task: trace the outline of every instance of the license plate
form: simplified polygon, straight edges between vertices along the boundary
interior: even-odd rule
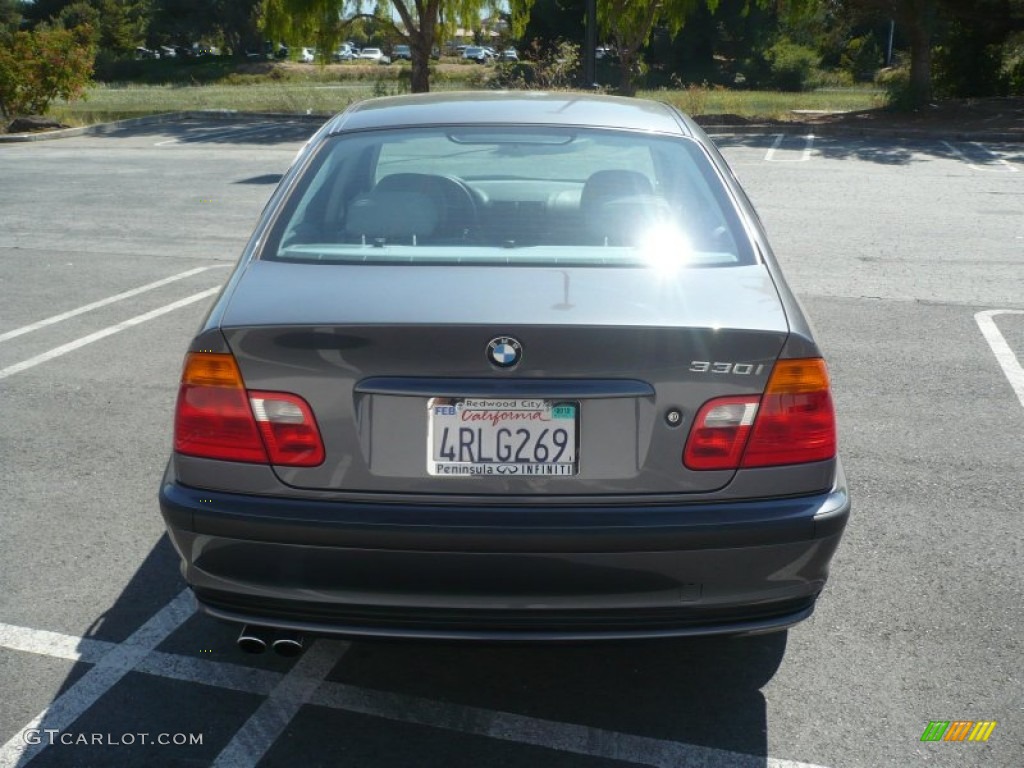
[[[430,475],[459,476],[569,476],[577,473],[577,451],[578,403],[537,399],[519,399],[433,398],[428,403],[428,425],[427,468]]]

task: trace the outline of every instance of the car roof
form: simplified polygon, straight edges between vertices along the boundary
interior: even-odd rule
[[[379,98],[358,102],[333,119],[327,130],[329,134],[359,130],[436,125],[484,125],[493,124],[558,125],[610,128],[692,136],[688,123],[678,111],[666,104],[650,100],[579,93],[548,93],[529,91],[507,92],[475,92],[432,93]]]

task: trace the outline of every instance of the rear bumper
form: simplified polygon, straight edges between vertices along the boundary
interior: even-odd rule
[[[237,495],[188,488],[168,476],[160,490],[160,506],[185,575],[203,610],[221,619],[321,634],[449,639],[526,640],[615,639],[771,631],[784,628],[810,616],[851,509],[845,487],[809,497],[734,503],[566,507],[513,507],[313,501]]]

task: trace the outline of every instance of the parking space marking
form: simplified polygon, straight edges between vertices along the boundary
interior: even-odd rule
[[[216,294],[220,289],[219,286],[200,292],[121,322],[55,348],[19,363],[0,369],[0,380],[34,367],[129,328],[143,323]]]
[[[36,630],[18,626],[0,623],[0,647],[10,649],[74,661],[81,661],[89,663],[96,663],[107,653],[116,647],[116,643],[88,638],[80,638],[46,630]]]
[[[284,676],[257,710],[246,722],[217,757],[213,764],[214,768],[248,768],[257,764],[270,749],[298,712],[310,699],[349,647],[349,643],[318,639],[303,655],[291,670]]]
[[[44,739],[35,744],[27,744],[23,736],[26,731],[41,728],[65,730],[137,665],[144,658],[184,623],[195,612],[195,604],[190,591],[185,589],[130,636],[107,653],[84,675],[54,700],[0,748],[0,768],[23,767],[48,745]]]
[[[229,267],[231,265],[223,264],[196,268],[167,277],[79,307],[0,334],[0,343],[88,312],[144,293],[209,270]]]
[[[768,162],[805,162],[810,159],[815,137],[813,133],[804,136],[805,145],[799,158],[795,159],[775,159],[774,154],[781,146],[786,134],[775,134],[775,140],[770,148],[765,155],[764,160]]]
[[[968,156],[953,144],[947,141],[940,142],[949,149],[962,161],[970,168],[977,171],[986,172],[1018,172],[1018,169],[996,153],[989,149],[979,142],[968,142],[987,154],[998,164],[994,167],[990,166],[978,165],[972,162]]]
[[[592,757],[623,761],[658,768],[683,768],[689,766],[705,768],[823,768],[811,764],[751,755],[692,744],[605,730],[589,726],[567,723],[359,688],[338,683],[324,684],[309,703],[386,719],[547,748]]]
[[[993,352],[1004,373],[1020,402],[1024,407],[1024,369],[994,321],[995,316],[1007,314],[1024,315],[1024,310],[995,309],[975,313],[975,319],[982,333]]]
[[[218,757],[218,765],[252,765],[259,761],[254,747],[267,744],[257,755],[262,756],[270,746],[267,739],[289,710],[294,709],[288,720],[305,704],[351,712],[384,719],[555,750],[661,768],[731,768],[735,766],[755,768],[826,768],[816,764],[773,758],[566,723],[353,686],[324,680],[350,646],[342,641],[318,640],[287,674],[235,664],[151,650],[135,663],[131,671],[187,682],[275,698],[265,711],[262,705]],[[87,639],[0,624],[0,647],[66,658],[70,648],[89,647]],[[94,641],[94,652],[117,644]],[[8,764],[0,751],[0,768],[8,768]],[[255,757],[248,761],[232,757],[245,754]],[[10,741],[20,742],[20,733]]]
[[[159,147],[177,144],[186,144],[201,143],[230,137],[234,138],[266,132],[278,128],[278,123],[259,123],[249,127],[222,129],[196,135],[169,139],[154,143],[154,147]]]

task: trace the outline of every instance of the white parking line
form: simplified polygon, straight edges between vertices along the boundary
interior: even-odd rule
[[[27,730],[43,728],[65,730],[137,665],[142,660],[190,617],[196,608],[189,590],[184,590],[124,641],[107,653],[83,676],[54,700],[0,748],[0,768],[23,767],[48,745],[46,739],[34,744],[27,744],[24,735]],[[48,634],[37,653],[43,652],[41,647],[53,642],[52,632]]]
[[[653,738],[490,710],[353,687],[338,683],[325,683],[309,703],[401,722],[411,723],[523,744],[527,744],[592,757],[599,757],[661,768],[746,768],[822,768],[810,764],[751,755],[685,743]]]
[[[273,690],[268,697],[235,735],[214,761],[213,768],[247,768],[257,765],[287,727],[303,705],[307,703],[348,648],[349,643],[321,640],[315,642]]]
[[[185,137],[178,137],[153,143],[157,147],[179,144],[203,143],[215,139],[221,139],[227,137],[237,137],[269,131],[279,127],[276,123],[262,123],[247,127],[234,127],[227,129],[222,129]]]
[[[145,322],[213,295],[220,291],[219,286],[192,295],[185,298],[134,317],[112,326],[103,329],[76,340],[57,347],[22,362],[0,369],[0,380],[66,354],[89,344],[107,337],[126,329]]]
[[[200,273],[214,269],[225,268],[231,265],[224,264],[191,269],[138,287],[76,308],[0,334],[0,343],[8,340],[91,311],[141,294]]]
[[[786,134],[775,134],[775,140],[772,146],[765,155],[764,160],[768,162],[805,162],[810,159],[815,137],[812,133],[803,137],[805,144],[800,157],[794,160],[790,159],[774,159],[775,152],[780,148]]]
[[[7,624],[0,624],[0,647],[52,657],[95,664],[116,647],[115,643],[88,638],[81,638],[44,630],[38,630]]]
[[[992,157],[998,165],[994,167],[974,164],[963,152],[950,142],[946,141],[940,142],[951,150],[959,159],[968,165],[968,167],[974,170],[984,172],[1018,172],[1017,168],[979,142],[968,142]]]
[[[993,318],[998,315],[1011,314],[1024,315],[1024,310],[1001,310],[997,309],[979,312],[975,315],[975,319],[983,335],[988,343],[1022,406],[1024,406],[1024,369],[997,326]]]
[[[218,762],[225,765],[254,765],[304,703],[390,720],[588,756],[605,758],[661,768],[825,768],[815,764],[754,755],[554,721],[357,687],[323,680],[348,648],[347,643],[319,640],[287,675],[235,664],[153,651],[135,664],[133,671],[186,682],[266,696],[270,696],[220,754]],[[0,624],[0,647],[67,658],[67,651],[87,639]]]

